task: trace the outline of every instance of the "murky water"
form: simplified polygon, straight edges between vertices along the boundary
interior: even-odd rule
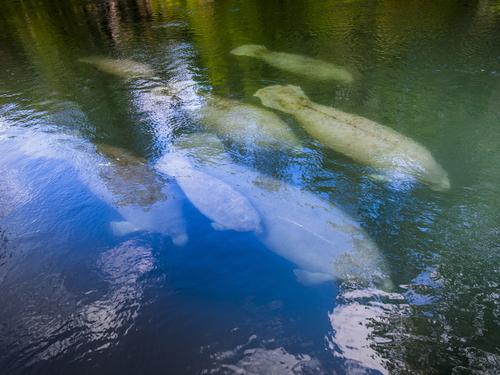
[[[3,374],[77,373],[226,374],[494,374],[500,366],[500,150],[500,6],[494,1],[248,1],[167,1],[147,0],[98,2],[6,0],[0,3],[0,364]],[[304,125],[300,106],[289,113],[267,108],[254,93],[274,85],[297,85],[322,112],[329,107],[379,123],[421,144],[447,173],[451,189],[434,189],[402,167],[392,174],[327,143]],[[226,213],[224,198],[231,194],[255,208],[257,217],[248,227],[237,226],[235,217]],[[265,45],[269,57],[231,54],[242,45]],[[326,78],[317,59],[345,72],[333,79]],[[181,182],[185,175],[198,176],[199,186]],[[252,209],[241,203],[243,215]],[[359,140],[359,151],[368,147]],[[358,252],[347,252],[354,243]]]

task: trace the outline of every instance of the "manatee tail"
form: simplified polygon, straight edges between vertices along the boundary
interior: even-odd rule
[[[232,54],[239,56],[251,56],[255,57],[257,56],[265,50],[267,50],[265,46],[259,45],[243,45],[232,50],[231,53]]]
[[[296,109],[310,102],[309,98],[308,98],[300,87],[291,85],[279,86],[281,85],[275,85],[259,90],[253,95],[261,99],[262,103],[267,107],[291,113]]]
[[[109,61],[110,59],[106,57],[102,56],[88,56],[80,58],[77,61],[79,62],[91,64],[96,64],[100,63],[104,61]]]
[[[180,232],[178,233],[174,233],[170,235],[173,242],[175,246],[180,247],[184,247],[187,243],[189,239],[188,240],[188,235],[184,232]]]

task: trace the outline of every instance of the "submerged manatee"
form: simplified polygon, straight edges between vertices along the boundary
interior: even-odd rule
[[[160,171],[174,177],[187,197],[199,211],[213,221],[212,226],[217,230],[221,230],[230,229],[243,232],[250,231],[258,232],[261,230],[260,221],[260,216],[254,208],[243,195],[234,190],[232,187],[218,179],[194,169],[189,161],[189,159],[178,154],[167,154],[157,162],[156,168]]]
[[[436,162],[429,150],[418,143],[387,127],[360,116],[349,114],[330,107],[323,106],[312,102],[299,87],[288,85],[286,86],[272,86],[257,91],[254,95],[260,98],[265,106],[292,114],[312,137],[336,151],[345,154],[361,164],[377,169],[393,178],[402,179],[417,179],[430,185],[433,190],[449,190],[450,185],[446,171]]]
[[[249,56],[258,58],[275,67],[311,78],[319,80],[339,80],[348,83],[353,82],[353,77],[351,73],[330,63],[308,57],[298,55],[279,52],[274,52],[267,49],[261,45],[243,45],[232,50],[231,53],[240,56]]]
[[[115,235],[124,235],[136,231],[143,230],[160,233],[170,236],[176,246],[183,246],[187,243],[186,224],[183,216],[181,200],[182,193],[175,189],[175,185],[171,184],[152,168],[148,164],[144,159],[126,150],[106,145],[100,145],[96,147],[98,154],[102,157],[99,164],[86,172],[85,180],[89,183],[92,190],[107,203],[116,208],[125,221],[110,223]],[[88,172],[93,173],[91,177]]]
[[[190,103],[184,105],[184,109],[192,119],[196,120],[205,130],[214,132],[222,139],[236,143],[252,149],[278,150],[298,152],[302,149],[299,139],[290,127],[273,112],[255,105],[245,103],[235,100],[220,97],[213,95],[200,95],[195,88],[189,85],[186,89],[177,90],[173,87],[164,86],[155,88],[152,93],[157,97],[166,96],[170,102],[172,97],[189,98]]]
[[[300,150],[301,146],[300,142],[290,127],[273,112],[254,105],[243,103],[239,101],[217,97],[212,95],[204,98],[202,107],[195,111],[191,111],[191,114],[201,120],[207,129],[216,132],[222,139],[229,139],[243,145],[255,147],[255,146],[269,149]]]
[[[175,245],[181,246],[187,243],[186,224],[183,214],[183,203],[185,198],[182,192],[175,183],[171,183],[155,170],[148,165],[147,161],[127,150],[107,145],[95,145],[73,132],[62,132],[56,131],[49,133],[44,131],[28,132],[23,129],[23,141],[19,150],[31,156],[47,158],[61,159],[73,167],[78,177],[89,190],[104,202],[115,209],[125,221],[111,223],[111,228],[116,235],[123,235],[136,231],[149,231],[163,234],[171,237]]]
[[[338,207],[317,197],[312,193],[269,177],[232,162],[217,137],[207,134],[196,134],[178,139],[172,152],[190,158],[194,167],[223,181],[245,196],[257,210],[262,219],[263,230],[256,234],[257,238],[271,250],[299,267],[295,273],[304,284],[309,285],[320,283],[337,278],[346,279],[365,284],[382,284],[384,289],[390,290],[392,285],[387,273],[385,262],[376,245],[359,225]]]
[[[154,70],[146,64],[127,59],[114,59],[102,56],[88,56],[90,57],[81,58],[77,61],[90,64],[94,66],[99,70],[103,72],[117,76],[121,78],[149,78],[154,76]]]

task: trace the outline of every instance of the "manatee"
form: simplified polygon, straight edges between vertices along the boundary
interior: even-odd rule
[[[154,76],[154,70],[146,64],[141,63],[128,59],[114,59],[102,56],[91,56],[82,58],[77,61],[90,64],[94,66],[99,70],[103,72],[117,76],[121,78],[131,79],[132,78],[150,78]]]
[[[302,146],[298,138],[290,127],[272,111],[258,106],[231,99],[221,97],[214,95],[207,95],[199,94],[194,86],[190,86],[181,89],[167,86],[161,86],[153,89],[152,94],[157,97],[166,96],[170,102],[172,97],[179,96],[189,98],[190,104],[184,103],[183,108],[189,116],[200,124],[204,130],[216,133],[223,140],[232,142],[253,149],[275,150],[290,151],[296,153],[302,151]]]
[[[305,190],[267,176],[232,162],[217,137],[209,134],[182,136],[176,143],[173,152],[189,158],[194,168],[221,180],[245,196],[256,209],[262,219],[262,230],[256,233],[256,237],[272,251],[298,266],[295,272],[301,282],[307,285],[317,284],[336,279],[344,279],[365,284],[377,283],[386,290],[393,289],[384,259],[377,246],[359,224],[336,206]]]
[[[306,76],[313,79],[326,81],[331,80],[337,80],[349,83],[353,82],[353,77],[351,73],[333,64],[312,58],[298,55],[279,52],[274,52],[261,45],[243,45],[232,50],[231,53],[240,56],[249,56],[258,58],[275,67],[294,73]]]
[[[200,212],[212,220],[214,229],[219,230],[231,229],[237,231],[243,232],[250,231],[260,232],[261,228],[260,222],[261,222],[260,216],[247,199],[227,184],[222,181],[202,172],[195,170],[192,166],[188,158],[182,155],[170,153],[162,157],[156,164],[156,168],[160,171],[174,177],[187,197]]]
[[[56,131],[49,133],[45,131],[31,131],[23,129],[23,133],[19,137],[22,142],[19,148],[21,152],[34,157],[60,159],[69,164],[74,170],[77,176],[88,189],[101,200],[116,210],[123,220],[111,223],[111,228],[116,235],[123,235],[137,231],[147,231],[159,233],[171,237],[175,246],[182,246],[186,244],[188,239],[183,211],[183,204],[186,197],[174,181],[170,181],[151,167],[145,159],[127,150],[109,145],[95,145],[74,132]]]
[[[349,114],[333,108],[313,103],[299,87],[290,85],[281,86],[275,85],[256,91],[255,96],[259,97],[264,105],[293,115],[299,124],[315,139],[334,150],[347,156],[364,165],[371,167],[392,178],[405,180],[410,179],[416,179],[431,186],[433,190],[442,191],[450,189],[450,184],[447,173],[436,161],[429,150],[411,139],[387,127],[360,116]]]

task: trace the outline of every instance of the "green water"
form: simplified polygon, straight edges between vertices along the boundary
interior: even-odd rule
[[[226,142],[240,164],[300,187],[341,207],[364,227],[387,260],[396,293],[405,297],[399,300],[379,299],[383,312],[372,321],[369,345],[387,372],[398,374],[494,374],[500,367],[500,67],[500,4],[496,1],[288,1],[215,0],[211,1],[140,0],[83,2],[75,1],[4,1],[0,5],[0,138],[5,149],[0,152],[0,290],[6,305],[16,293],[51,294],[14,281],[26,264],[37,272],[36,261],[22,263],[23,235],[39,228],[12,215],[24,200],[21,190],[8,182],[21,167],[13,161],[24,158],[7,140],[36,137],[30,131],[71,132],[91,142],[125,148],[154,163],[177,135],[205,130],[202,124],[187,115],[184,107],[196,102],[195,93],[210,93],[263,107],[255,92],[270,85],[287,84],[299,85],[313,102],[367,118],[391,128],[424,145],[449,175],[451,190],[437,193],[422,184],[393,184],[367,178],[371,171],[312,139],[292,116],[276,112],[293,130],[304,147],[304,153],[296,155],[251,150]],[[245,293],[260,301],[274,301],[273,292],[297,299],[287,315],[304,321],[282,334],[297,346],[283,347],[292,354],[305,353],[322,364],[295,368],[294,373],[350,373],[355,370],[375,373],[368,364],[360,370],[348,360],[337,362],[323,352],[334,353],[335,333],[330,329],[319,334],[312,351],[307,351],[306,332],[320,311],[323,317],[345,303],[342,296],[352,287],[339,282],[334,287],[298,288],[293,277],[271,276],[269,286],[255,287],[257,271],[234,282],[245,292],[220,292],[236,276],[219,271],[223,281],[183,277],[177,286],[183,298],[177,309],[197,310],[201,306],[214,306],[213,317],[226,302],[232,307],[245,305]],[[255,58],[231,55],[230,50],[245,44],[264,45],[268,50],[312,57],[346,68],[355,77],[353,83],[323,82],[282,70]],[[37,367],[42,360],[51,360],[50,351],[24,356],[31,344],[16,344],[14,309],[3,309],[5,361],[13,372],[37,373],[37,369],[64,374],[64,367]],[[78,59],[95,55],[134,60],[149,65],[156,73],[153,78],[126,80],[100,71]],[[183,342],[187,359],[169,359],[146,368],[157,374],[175,362],[174,373],[231,372],[235,368],[207,364],[211,359],[196,359],[194,347],[209,344],[201,339]],[[89,343],[52,355],[58,362],[75,363],[85,357]],[[245,343],[253,331],[235,341],[227,338],[231,329],[220,323],[221,337],[212,332],[213,342],[225,342],[221,352]],[[89,261],[80,253],[52,268],[52,274],[67,274]],[[286,315],[268,317],[281,309],[270,308],[265,313],[245,310],[259,329]],[[48,185],[63,208],[67,185],[55,176]],[[144,295],[153,297],[159,271],[144,278]],[[162,85],[172,88],[168,102],[150,97],[151,90]],[[144,312],[142,319],[167,326],[156,306]],[[42,227],[49,233],[62,220],[51,210]],[[94,228],[84,248],[92,249],[102,233]],[[232,262],[258,261],[258,255],[221,261],[229,269]],[[187,214],[191,229],[206,224],[201,218]],[[68,212],[64,226],[76,232],[85,226],[69,220]],[[26,186],[36,186],[43,175],[27,175]],[[35,315],[27,296],[22,312]],[[122,348],[116,362],[134,355]],[[69,200],[67,210],[77,212],[79,203]],[[135,356],[148,358],[148,346]],[[158,239],[144,240],[156,250]],[[93,274],[80,283],[94,285]],[[47,250],[47,260],[60,257]],[[227,236],[232,247],[239,240]],[[173,336],[183,338],[180,327]],[[276,266],[288,273],[287,264]],[[204,247],[201,234],[197,249]],[[179,260],[179,264],[188,264],[192,259]],[[245,367],[249,374],[257,367]],[[230,364],[246,369],[240,362]],[[130,372],[142,373],[140,366]],[[359,299],[367,305],[374,301]],[[269,341],[275,337],[260,335]],[[335,342],[341,347],[349,342]]]

